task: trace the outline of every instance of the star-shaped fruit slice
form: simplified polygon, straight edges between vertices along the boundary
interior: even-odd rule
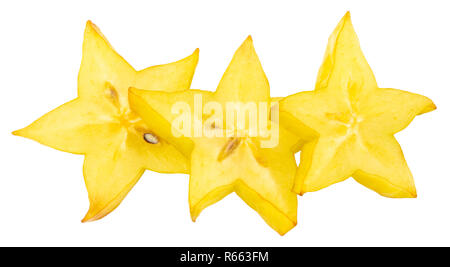
[[[149,90],[160,90],[169,91],[189,89],[198,60],[198,49],[189,57],[174,63],[150,67],[138,72],[124,60],[112,47],[96,26],[88,20],[84,36],[82,61],[78,78],[78,97],[46,114],[25,128],[14,132],[13,134],[29,138],[53,148],[67,152],[85,155],[83,172],[91,206],[82,222],[92,221],[102,218],[117,207],[139,179],[145,169],[166,173],[186,173],[188,169],[187,159],[176,149],[154,133],[154,129],[159,126],[155,123],[145,124],[139,116],[130,110],[128,99],[128,87],[134,86]]]
[[[394,136],[411,122],[415,116],[431,111],[436,108],[432,101],[427,97],[404,91],[378,87],[373,74],[360,48],[358,39],[352,25],[349,13],[347,13],[338,25],[330,37],[323,64],[320,69],[314,91],[302,92],[289,96],[280,101],[280,119],[285,126],[307,141],[302,148],[300,165],[296,175],[294,191],[301,194],[305,192],[316,191],[351,177],[360,183],[384,196],[396,198],[407,197],[416,197],[416,191],[412,175],[406,163],[401,149]]]
[[[192,218],[194,222],[202,210],[234,192],[252,208],[275,230],[282,235],[296,225],[297,202],[296,195],[291,190],[296,169],[293,148],[298,138],[278,126],[264,111],[276,106],[271,103],[269,84],[253,46],[250,36],[236,52],[232,60],[214,93],[200,90],[190,90],[172,93],[147,91],[136,89],[130,89],[130,105],[144,120],[150,123],[156,120],[161,127],[156,129],[156,133],[172,143],[190,159],[189,205]],[[243,108],[259,107],[257,116],[238,126],[226,118],[232,110],[227,104],[237,104],[237,112],[246,112]],[[272,132],[266,134],[262,131],[252,132],[250,124],[255,122]],[[177,136],[183,128],[175,127],[183,116],[179,114],[187,115],[184,121],[187,131],[181,136]],[[273,129],[279,129],[279,139],[277,134]],[[246,114],[251,118],[250,113],[239,113]],[[269,145],[270,140],[276,141]],[[199,136],[200,131],[204,134]]]

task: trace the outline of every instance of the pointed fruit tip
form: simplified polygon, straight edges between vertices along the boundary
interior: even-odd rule
[[[251,35],[248,35],[248,36],[245,40],[242,46],[253,47],[253,39]]]
[[[81,221],[83,223],[92,222],[100,219],[106,215],[108,215],[103,213],[102,214],[102,209],[100,212],[92,207],[93,206],[90,206],[84,217]]]
[[[436,110],[437,108],[437,107],[432,100],[429,100],[429,104],[428,104],[416,115],[420,115]]]
[[[437,107],[434,103],[433,101],[430,106],[430,110],[433,111],[431,110],[436,110],[437,108]]]
[[[300,184],[295,183],[291,191],[300,196],[303,196],[305,192],[303,189],[303,186],[299,185]]]
[[[86,24],[86,28],[91,28],[96,29],[97,27],[91,20],[87,20]]]
[[[195,209],[191,208],[190,211],[190,215],[192,222],[194,222],[195,224],[197,217],[198,219],[199,211],[198,213]]]
[[[192,53],[190,57],[195,59],[193,60],[196,62],[198,62],[199,54],[199,48],[196,48],[193,53]]]
[[[95,218],[95,214],[94,216],[90,214],[90,210],[89,210],[81,221],[83,223],[92,222],[96,220]]]
[[[254,50],[253,40],[250,34],[241,45],[238,50],[238,51],[241,50],[243,51]]]
[[[351,20],[350,12],[348,10],[343,17],[341,19],[335,29],[333,33],[330,37],[334,37],[336,40],[332,39],[335,40],[332,42],[337,42],[337,39],[343,38],[344,37],[340,37],[340,33],[344,31],[347,31],[352,32],[351,35],[356,34],[354,28],[353,29],[353,24]]]
[[[297,220],[293,220],[295,221],[291,221],[292,225],[290,227],[281,229],[276,229],[277,233],[281,236],[283,236],[297,226]]]
[[[98,34],[104,39],[105,39],[105,38],[101,32],[98,26],[90,20],[89,19],[86,23],[86,27],[85,32],[92,31]]]
[[[343,22],[350,22],[351,24],[351,16],[350,11],[347,11],[342,19]]]
[[[28,137],[26,136],[26,132],[25,129],[27,128],[21,128],[23,129],[16,130],[12,132],[12,135],[17,136],[24,137]]]

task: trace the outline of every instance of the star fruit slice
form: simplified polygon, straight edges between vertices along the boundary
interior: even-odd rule
[[[358,182],[384,196],[393,198],[416,197],[416,191],[412,175],[406,163],[401,149],[394,136],[411,122],[415,116],[431,111],[436,108],[432,101],[427,97],[404,91],[378,87],[373,74],[360,48],[358,39],[352,25],[349,12],[347,13],[330,36],[323,63],[320,69],[314,91],[302,92],[289,96],[280,101],[280,119],[284,125],[306,141],[302,149],[300,165],[296,175],[294,191],[301,194],[321,189],[352,177]]]
[[[206,107],[212,104],[223,108],[228,103],[237,102],[267,105],[271,104],[269,84],[253,46],[250,36],[236,52],[232,60],[214,93],[200,90],[191,90],[170,93],[164,92],[152,92],[130,88],[129,98],[132,110],[137,112],[147,122],[157,121],[162,127],[156,129],[156,133],[172,143],[190,159],[189,203],[192,220],[195,221],[202,210],[234,192],[252,208],[275,230],[282,236],[297,224],[297,196],[291,191],[296,168],[293,147],[298,141],[297,137],[280,127],[277,143],[272,146],[260,144],[270,138],[259,133],[251,135],[247,132],[239,134],[235,131],[231,131],[231,124],[223,123],[226,109],[221,115],[216,117],[221,119],[211,121],[211,111]],[[184,111],[190,119],[188,134],[178,138],[177,128],[172,129],[172,125],[180,116],[179,103],[185,103]],[[194,135],[199,122],[204,129],[212,129],[216,136]],[[279,127],[276,123],[271,121],[261,111],[258,123],[267,123],[269,127]],[[204,111],[200,114],[193,112],[200,107]],[[200,106],[196,100],[203,99]],[[240,129],[250,129],[246,126]]]
[[[85,155],[83,172],[90,202],[90,208],[82,222],[97,220],[107,215],[117,207],[139,179],[145,169],[166,173],[186,173],[188,169],[187,159],[175,148],[153,132],[159,125],[154,122],[147,124],[135,113],[130,110],[128,99],[128,87],[134,86],[149,90],[175,91],[189,89],[198,60],[198,49],[189,57],[174,63],[150,67],[138,72],[124,60],[112,47],[96,26],[88,20],[84,36],[82,61],[78,78],[78,97],[46,114],[25,128],[12,133],[25,137],[59,150],[72,153]]]

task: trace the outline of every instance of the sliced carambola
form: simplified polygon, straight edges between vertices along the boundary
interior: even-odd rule
[[[261,142],[268,138],[261,135],[237,134],[226,135],[231,126],[225,122],[221,125],[208,125],[202,116],[209,114],[203,113],[200,119],[205,127],[211,127],[222,133],[222,136],[187,136],[177,137],[172,128],[174,120],[180,115],[171,112],[178,102],[186,103],[190,112],[190,117],[195,118],[194,105],[196,97],[202,99],[203,108],[209,103],[215,103],[221,107],[225,107],[227,102],[265,104],[270,105],[271,100],[268,82],[253,46],[253,41],[249,37],[236,52],[217,89],[214,93],[195,90],[169,93],[163,92],[154,92],[135,89],[130,90],[130,100],[131,108],[137,112],[144,120],[150,123],[154,120],[163,121],[164,127],[157,129],[157,133],[172,143],[190,159],[189,201],[191,216],[194,221],[203,209],[217,202],[230,193],[235,192],[251,207],[258,212],[267,223],[280,234],[284,234],[297,224],[297,201],[296,196],[291,190],[296,167],[292,148],[298,139],[284,129],[280,129],[277,144],[271,147],[261,147]],[[273,127],[278,127],[275,122],[271,122],[267,116],[261,116],[259,123],[265,122]],[[193,118],[189,127],[195,128],[195,123]],[[223,113],[224,119],[226,111],[226,107]]]
[[[338,25],[330,37],[323,64],[320,69],[314,91],[302,92],[289,96],[280,101],[280,113],[282,123],[306,142],[302,149],[300,165],[296,175],[294,191],[301,194],[318,190],[351,177],[360,183],[384,196],[391,197],[417,197],[412,175],[407,165],[399,145],[393,135],[407,126],[415,116],[435,109],[433,102],[424,96],[399,90],[378,87],[373,74],[360,48],[358,39],[352,25],[348,12]]]
[[[78,97],[46,114],[25,128],[14,132],[14,134],[32,139],[50,147],[67,152],[85,155],[83,172],[90,200],[90,207],[83,221],[92,221],[102,218],[117,207],[141,176],[145,169],[167,173],[188,172],[187,159],[176,149],[154,133],[154,129],[160,126],[155,122],[145,124],[141,118],[129,108],[128,97],[128,87],[134,86],[149,90],[175,91],[189,89],[198,60],[198,49],[189,57],[174,63],[150,67],[137,72],[114,50],[95,25],[88,20],[84,36],[82,61],[78,78]]]

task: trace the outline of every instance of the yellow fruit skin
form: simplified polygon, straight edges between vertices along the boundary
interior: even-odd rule
[[[372,72],[360,48],[358,39],[352,25],[349,12],[347,13],[330,36],[323,63],[320,69],[314,91],[302,92],[286,97],[280,101],[280,120],[283,125],[303,140],[300,166],[297,170],[294,191],[300,194],[318,190],[351,177],[360,183],[386,197],[399,198],[417,197],[413,178],[404,158],[401,148],[393,135],[405,128],[416,116],[436,109],[434,103],[427,97],[395,89],[379,88]]]
[[[297,197],[291,190],[296,169],[294,153],[299,145],[299,137],[280,127],[279,143],[273,148],[261,148],[260,143],[265,139],[260,136],[252,137],[247,136],[241,137],[186,137],[178,138],[174,136],[171,130],[171,124],[178,115],[171,113],[171,109],[175,103],[182,101],[189,104],[192,112],[195,95],[202,95],[203,105],[213,101],[224,106],[228,102],[264,102],[273,106],[279,99],[270,100],[270,91],[268,82],[253,46],[252,38],[247,38],[235,54],[223,77],[214,93],[196,90],[168,93],[130,89],[129,97],[131,108],[146,121],[159,120],[166,122],[159,125],[166,125],[158,129],[158,133],[184,153],[190,160],[189,204],[192,219],[195,221],[202,210],[234,192],[261,216],[269,226],[282,235],[294,227],[297,222]],[[224,121],[222,132],[229,126]],[[234,147],[230,152],[226,152],[228,147]]]
[[[83,171],[91,207],[82,221],[93,221],[103,217],[115,209],[140,178],[145,169],[166,173],[187,173],[189,168],[187,158],[174,147],[161,138],[157,144],[150,144],[143,139],[143,134],[153,134],[159,125],[155,123],[145,124],[139,116],[130,110],[128,100],[128,88],[133,85],[148,90],[160,90],[169,92],[189,89],[198,60],[198,48],[192,55],[174,63],[156,66],[137,71],[126,62],[112,47],[97,27],[88,20],[84,36],[82,61],[78,77],[78,97],[46,114],[28,126],[13,133],[36,141],[40,143],[62,151],[85,155]]]

